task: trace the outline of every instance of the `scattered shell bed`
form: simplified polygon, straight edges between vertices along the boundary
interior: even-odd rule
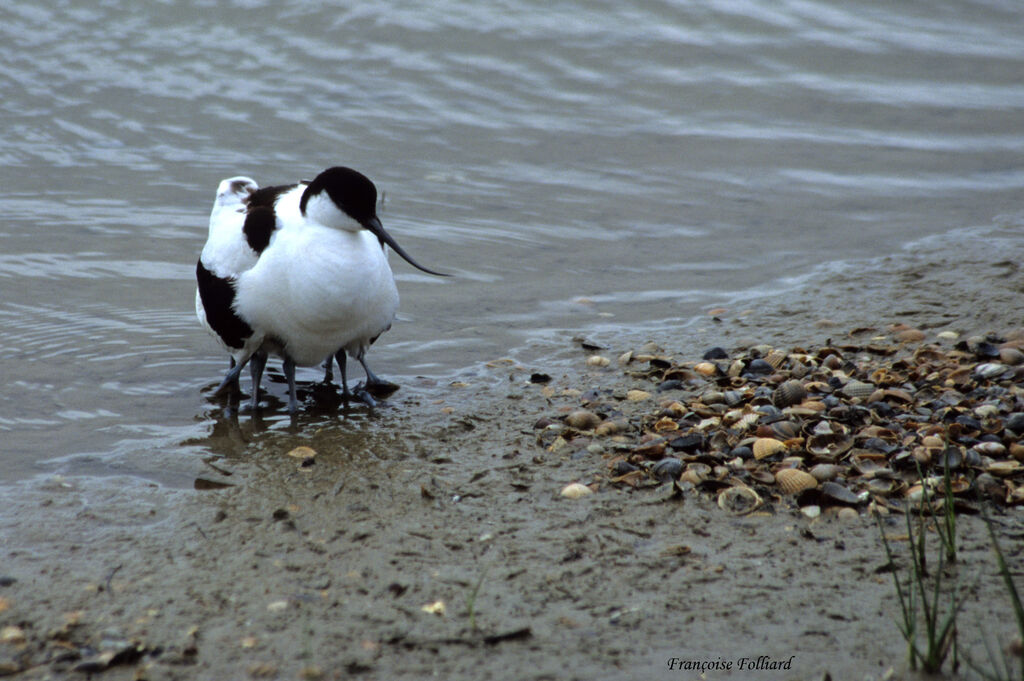
[[[713,495],[724,510],[738,515],[795,506],[810,518],[832,508],[842,515],[942,507],[947,473],[957,512],[977,512],[984,501],[1006,507],[1024,503],[1024,331],[960,339],[950,330],[930,337],[922,331],[898,324],[886,330],[854,329],[841,340],[830,339],[822,346],[783,350],[762,344],[731,351],[712,347],[697,361],[677,360],[652,343],[619,356],[618,363],[635,384],[629,388],[561,392],[575,403],[535,423],[537,444],[553,454],[602,455],[606,464],[590,488],[610,485],[637,489],[670,486],[672,496],[696,492]],[[599,371],[607,364],[590,356],[586,366]],[[581,497],[578,483],[564,496]]]

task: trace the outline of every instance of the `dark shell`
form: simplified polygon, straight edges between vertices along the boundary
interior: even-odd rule
[[[670,440],[668,444],[671,449],[678,451],[685,451],[692,452],[704,448],[704,437],[701,433],[693,432]]]
[[[776,368],[763,359],[754,359],[746,367],[743,374],[760,375],[765,375],[773,373]]]
[[[683,470],[683,464],[680,459],[672,457],[667,457],[657,462],[651,470],[652,475],[658,480],[663,481],[678,478]]]
[[[830,481],[822,484],[820,488],[822,498],[826,503],[830,502],[834,504],[855,506],[862,503],[861,497],[845,486],[835,482]]]
[[[1005,428],[1011,430],[1018,435],[1024,434],[1024,413],[1020,412],[1011,414],[1007,417],[1004,423]]]
[[[728,359],[729,356],[726,350],[717,346],[707,350],[701,358],[705,360],[719,360]]]

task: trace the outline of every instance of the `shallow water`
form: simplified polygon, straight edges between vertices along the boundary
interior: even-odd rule
[[[430,396],[430,380],[447,381],[489,359],[560,356],[574,334],[681,334],[709,308],[760,295],[801,296],[827,284],[838,263],[912,252],[917,244],[942,236],[954,250],[1021,212],[1024,87],[1024,9],[1016,2],[766,2],[669,3],[640,0],[625,3],[446,3],[419,10],[366,2],[351,10],[312,9],[299,2],[177,3],[19,3],[0,11],[1,166],[5,219],[0,226],[0,371],[0,450],[8,483],[51,472],[189,486],[196,466],[182,452],[223,454],[224,442],[212,436],[220,412],[200,391],[217,381],[228,361],[193,317],[194,271],[216,185],[222,177],[247,173],[265,185],[310,177],[329,164],[353,165],[383,189],[382,221],[422,263],[457,275],[447,281],[428,277],[393,259],[403,301],[399,323],[374,347],[370,363],[382,374],[407,384],[405,394]],[[266,428],[286,428],[279,412],[268,414]],[[348,427],[374,427],[356,414]]]

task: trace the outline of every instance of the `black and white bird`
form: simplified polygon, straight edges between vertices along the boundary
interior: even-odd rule
[[[259,254],[246,239],[243,230],[248,212],[250,196],[258,189],[257,183],[249,177],[237,176],[220,181],[210,218],[208,238],[196,266],[197,286],[195,305],[198,320],[221,344],[231,356],[231,367],[236,366],[238,360],[244,356],[245,340],[253,331],[235,315],[231,307],[235,292],[230,284],[238,275],[255,265]],[[258,359],[250,364],[253,380],[253,407],[258,399],[258,386],[263,363]],[[232,384],[232,402],[238,398],[238,380]]]
[[[315,366],[333,354],[341,370],[343,395],[347,397],[346,354],[359,360],[367,374],[366,387],[369,391],[377,384],[385,384],[368,368],[364,357],[369,346],[391,326],[398,308],[398,294],[385,247],[389,246],[414,267],[428,273],[446,277],[417,263],[385,230],[376,214],[377,191],[373,183],[358,171],[335,166],[320,173],[313,181],[253,190],[245,200],[246,210],[242,230],[247,245],[257,254],[256,263],[221,281],[208,284],[231,298],[229,308],[240,334],[229,343],[235,363],[216,392],[235,382],[246,361],[261,362],[261,352],[281,356],[289,391],[289,412],[296,412],[295,366]]]

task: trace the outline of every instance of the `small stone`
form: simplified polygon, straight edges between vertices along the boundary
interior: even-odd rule
[[[13,625],[9,625],[0,629],[0,643],[5,643],[17,645],[25,643],[26,639],[24,632],[20,627]]]
[[[820,506],[816,505],[809,505],[801,508],[801,513],[805,516],[811,519],[817,518],[821,515],[821,510]]]
[[[651,393],[643,390],[635,389],[627,391],[626,396],[627,401],[633,401],[633,402],[646,400],[651,398]]]
[[[271,602],[267,606],[267,611],[277,613],[282,612],[287,609],[288,605],[288,600],[279,600]]]
[[[309,665],[301,669],[299,675],[301,679],[312,681],[316,681],[325,677],[323,669],[316,665]]]
[[[586,364],[591,367],[606,367],[610,365],[610,360],[606,357],[599,355],[592,355],[587,358]]]
[[[249,675],[255,678],[267,678],[276,677],[278,673],[278,668],[275,664],[267,662],[260,662],[249,665],[248,670]]]
[[[843,507],[837,512],[837,517],[840,521],[849,522],[860,519],[860,515],[855,508],[847,507]]]
[[[912,328],[908,328],[896,333],[895,337],[897,341],[905,343],[912,342],[919,342],[925,340],[926,334],[918,329]]]

